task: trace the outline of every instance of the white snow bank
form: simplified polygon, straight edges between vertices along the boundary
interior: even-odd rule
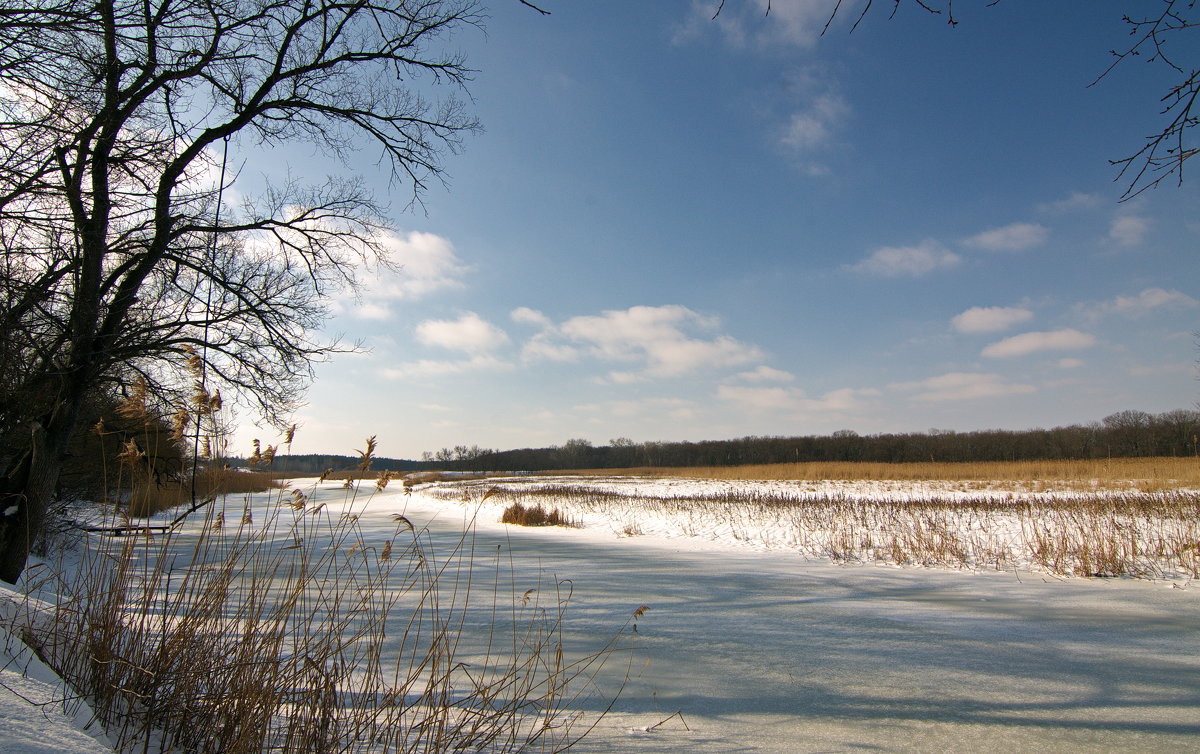
[[[97,725],[93,724],[91,710],[82,702],[76,699],[60,678],[8,629],[23,630],[12,625],[26,599],[8,590],[0,587],[0,732],[0,750],[6,754],[89,754],[113,751],[111,744]]]

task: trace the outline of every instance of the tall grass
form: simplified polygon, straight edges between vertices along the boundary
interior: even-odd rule
[[[472,553],[465,537],[443,554],[405,516],[396,515],[392,535],[375,542],[362,530],[352,488],[339,505],[330,499],[336,491],[317,487],[278,492],[265,504],[209,506],[202,521],[160,536],[145,530],[132,536],[91,539],[75,571],[42,568],[32,575],[32,593],[56,595],[55,603],[18,621],[22,636],[90,705],[120,751],[262,752],[266,751],[373,752],[562,750],[580,736],[579,694],[590,694],[589,677],[616,648],[619,637],[596,653],[570,659],[562,640],[565,596],[543,604],[496,591],[489,595],[474,582]],[[469,631],[467,616],[482,610],[488,621],[480,636],[474,620]]]
[[[584,719],[584,698],[594,694],[593,676],[623,643],[623,628],[598,650],[572,658],[562,640],[567,598],[551,583],[523,593],[502,588],[497,570],[490,593],[477,583],[470,528],[440,552],[430,534],[399,513],[386,537],[363,527],[360,518],[373,495],[386,489],[390,475],[380,475],[365,496],[354,479],[331,485],[318,480],[304,489],[274,485],[274,492],[238,495],[228,492],[234,485],[256,489],[270,481],[262,474],[204,470],[220,468],[220,397],[205,390],[200,359],[192,359],[195,394],[172,414],[172,441],[195,451],[192,475],[164,481],[150,463],[149,444],[130,437],[116,460],[116,503],[103,506],[107,519],[88,526],[76,549],[57,547],[58,558],[28,569],[23,577],[28,598],[17,610],[3,609],[9,631],[23,639],[94,711],[98,721],[120,752],[339,752],[558,751],[572,746],[596,721]],[[122,416],[160,426],[143,381],[121,406]],[[151,526],[142,518],[187,499],[191,507],[165,526]],[[253,461],[268,468],[278,448],[255,443]],[[368,474],[376,444],[372,436],[361,454],[360,474]]]
[[[143,518],[186,505],[197,499],[213,499],[224,496],[268,491],[279,487],[279,478],[275,474],[265,471],[244,471],[207,465],[181,478],[158,481],[146,475],[138,475],[133,478],[124,504],[130,517]]]
[[[651,467],[614,470],[606,469],[571,472],[583,475],[718,479],[733,480],[836,480],[953,481],[972,482],[984,485],[996,482],[1046,483],[1068,488],[1130,488],[1150,490],[1200,486],[1200,459],[1192,457],[1164,457],[1160,458],[1119,458],[1095,460],[1069,460],[949,463],[943,462],[912,463],[834,462],[789,463],[760,465],[698,467]]]
[[[224,495],[264,491],[278,486],[274,476],[263,470],[245,472],[230,468],[223,463],[226,423],[222,417],[222,400],[219,391],[210,393],[205,385],[203,361],[190,348],[187,369],[192,381],[192,391],[188,399],[170,403],[152,394],[145,378],[139,377],[127,390],[127,394],[117,405],[114,412],[122,421],[122,428],[110,428],[102,418],[91,430],[100,440],[98,476],[103,478],[99,488],[104,491],[104,502],[122,506],[133,518],[144,518],[175,507]],[[120,448],[111,461],[105,448],[116,441]],[[295,430],[293,425],[284,441],[289,447]],[[267,466],[276,449],[268,447],[266,451]],[[256,440],[256,460],[264,459]]]
[[[533,527],[542,526],[557,526],[570,527],[575,523],[563,515],[559,509],[555,508],[545,509],[539,503],[528,507],[519,502],[514,502],[505,508],[501,516],[501,522],[508,524]]]
[[[839,562],[871,562],[962,568],[1037,567],[1058,575],[1158,578],[1200,578],[1200,493],[1179,490],[1151,492],[1132,490],[1020,493],[919,490],[885,487],[883,491],[865,493],[837,485],[770,485],[711,483],[707,489],[681,494],[651,480],[612,479],[610,484],[585,478],[540,480],[489,480],[491,498],[504,505],[555,507],[576,520],[599,517],[612,523],[615,532],[633,535],[655,525],[698,538],[730,538],[773,549],[786,549]],[[461,494],[462,484],[429,491],[451,497]]]

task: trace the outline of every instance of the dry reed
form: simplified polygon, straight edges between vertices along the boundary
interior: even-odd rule
[[[818,462],[757,465],[701,467],[656,467],[584,470],[569,473],[592,476],[673,477],[707,479],[748,480],[813,480],[857,481],[870,480],[918,481],[959,481],[986,484],[994,482],[1052,483],[1068,488],[1096,487],[1126,489],[1162,490],[1200,486],[1200,457],[1162,457],[1158,458],[1118,458],[1095,460],[1067,460],[951,463],[934,462],[918,463]]]
[[[558,508],[547,509],[539,504],[527,506],[517,502],[506,507],[500,519],[502,523],[516,525],[533,527],[540,526],[559,526],[570,527],[575,526],[574,522],[562,514]]]
[[[727,536],[760,546],[791,549],[806,555],[842,562],[872,562],[963,568],[1037,567],[1059,575],[1200,579],[1200,493],[1182,490],[1147,492],[1132,490],[1019,493],[958,491],[954,494],[897,490],[867,494],[836,490],[838,485],[774,487],[715,485],[712,491],[681,495],[645,491],[635,480],[621,479],[623,490],[604,487],[585,478],[547,480],[489,480],[491,498],[507,506],[553,506],[575,520],[594,515],[613,523],[618,534],[642,533],[650,520],[669,520],[686,535],[700,537]],[[433,488],[430,493],[452,499],[462,495],[469,482]]]
[[[399,515],[389,536],[376,539],[362,528],[358,485],[348,478],[341,494],[315,484],[307,490],[279,488],[265,495],[234,497],[225,492],[236,485],[269,483],[269,474],[202,471],[219,466],[219,458],[194,459],[194,478],[161,480],[140,443],[129,441],[118,462],[117,505],[106,506],[109,518],[80,537],[80,551],[58,548],[59,560],[26,569],[24,587],[30,596],[17,612],[6,610],[6,627],[36,651],[90,707],[119,752],[291,752],[558,751],[570,747],[591,728],[578,725],[593,701],[592,676],[618,648],[623,629],[598,651],[572,659],[563,646],[564,595],[545,603],[495,591],[481,608],[468,530],[445,552],[436,552],[430,535]],[[191,359],[195,395],[171,414],[172,444],[184,445],[191,428],[193,448],[220,448],[220,397],[205,390],[199,359]],[[158,424],[143,380],[119,409],[126,418],[143,419],[147,432]],[[151,527],[134,519],[183,500],[185,489],[194,505],[167,526]],[[278,448],[255,441],[254,462],[269,468]],[[373,436],[360,453],[359,473],[368,473],[376,444]],[[386,488],[387,475],[376,478],[375,492]],[[477,617],[489,616],[481,632]]]
[[[205,467],[197,470],[193,482],[191,476],[180,479],[158,482],[144,475],[133,479],[125,504],[129,517],[144,518],[190,503],[195,499],[215,498],[220,496],[262,492],[279,487],[278,475],[263,471],[245,471],[223,468]]]
[[[545,605],[509,597],[511,608],[496,610],[504,596],[493,593],[487,638],[463,635],[473,594],[471,553],[464,537],[449,553],[437,553],[411,521],[400,515],[390,538],[374,542],[359,526],[360,505],[334,515],[315,490],[273,493],[270,504],[209,506],[203,522],[162,536],[144,530],[127,537],[90,539],[77,573],[41,568],[32,575],[34,593],[56,597],[42,616],[24,621],[22,635],[90,704],[121,752],[153,748],[205,752],[324,751],[561,750],[578,738],[577,691],[616,645],[571,661],[560,637],[566,598]]]

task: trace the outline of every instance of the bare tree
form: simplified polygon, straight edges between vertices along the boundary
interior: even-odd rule
[[[330,293],[352,283],[361,264],[387,262],[380,242],[387,226],[382,210],[359,180],[333,177],[315,186],[289,180],[234,208],[225,196],[240,152],[301,142],[315,145],[339,165],[364,141],[378,150],[394,181],[409,186],[414,201],[441,170],[439,159],[476,125],[455,94],[471,75],[461,55],[444,50],[451,33],[480,21],[474,0],[33,0],[0,8],[0,319],[0,579],[12,582],[22,570],[88,393],[142,376],[161,397],[181,389],[182,362],[199,353],[208,380],[253,400],[268,418],[279,418],[294,405],[313,364],[339,347],[316,339]]]
[[[1195,51],[1195,37],[1191,38],[1192,46],[1187,48],[1187,33],[1194,34],[1200,23],[1195,16],[1197,0],[1160,0],[1157,13],[1144,16],[1125,16],[1124,20],[1130,28],[1132,43],[1122,50],[1111,51],[1115,58],[1108,71],[1126,59],[1138,57],[1163,66],[1170,71],[1175,80],[1160,100],[1163,104],[1162,116],[1168,121],[1162,130],[1146,138],[1146,143],[1135,153],[1114,163],[1121,167],[1121,177],[1132,174],[1125,197],[1136,195],[1173,175],[1182,183],[1185,162],[1200,152],[1196,145],[1193,128],[1200,124],[1200,111],[1197,107],[1197,98],[1200,93],[1200,68],[1193,67],[1197,62],[1180,56],[1181,49]]]

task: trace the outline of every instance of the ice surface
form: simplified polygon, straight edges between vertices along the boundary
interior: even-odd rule
[[[594,652],[645,604],[629,643],[635,648],[630,666],[623,655],[607,667],[587,703],[596,713],[620,690],[612,710],[576,750],[585,752],[1064,751],[1163,751],[1200,749],[1200,593],[1191,583],[1127,579],[1063,579],[1029,571],[965,571],[873,565],[839,565],[784,549],[765,549],[731,537],[690,537],[660,521],[643,521],[645,535],[624,536],[622,521],[588,520],[584,528],[522,528],[499,524],[499,506],[478,503],[478,489],[449,502],[422,488],[407,496],[395,486],[355,506],[365,538],[383,540],[395,533],[397,512],[425,531],[436,551],[447,552],[460,540],[465,522],[475,521],[473,544],[481,580],[499,563],[505,581],[516,595],[563,580],[572,595],[563,632],[568,653]],[[5,703],[0,752],[95,751],[95,743],[45,707],[34,707],[0,688]],[[315,491],[297,482],[335,512],[344,493],[333,484]],[[19,681],[10,672],[3,679],[10,689]]]

